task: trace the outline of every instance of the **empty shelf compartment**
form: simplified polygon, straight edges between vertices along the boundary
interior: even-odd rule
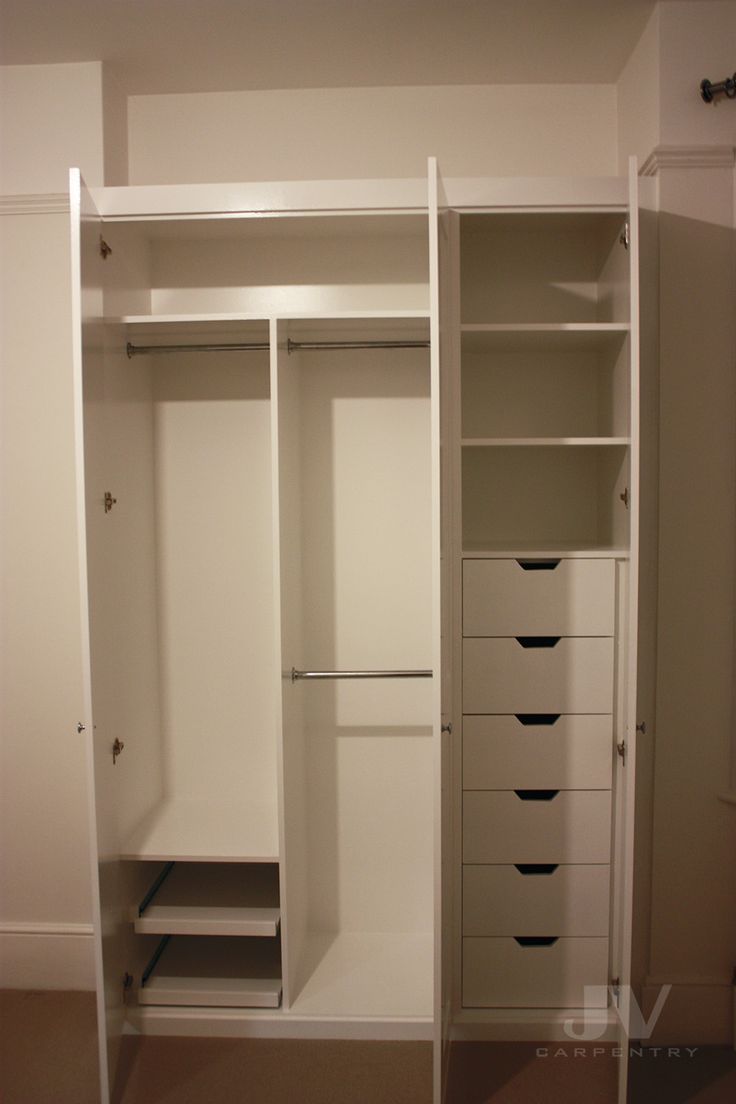
[[[272,937],[277,935],[280,923],[278,869],[276,865],[227,863],[223,864],[169,863],[159,873],[134,915],[135,930],[139,934]]]
[[[144,973],[138,996],[139,1003],[145,1005],[203,1006],[216,1007],[279,1008],[282,985],[281,978],[280,944],[278,939],[248,940],[227,937],[167,936],[159,943]]]

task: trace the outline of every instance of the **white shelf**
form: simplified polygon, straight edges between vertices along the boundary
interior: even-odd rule
[[[345,932],[337,934],[311,935],[306,944],[302,975],[309,978],[291,1006],[290,1013],[309,1017],[410,1018],[432,1017],[433,1009],[433,939],[430,933],[379,933]]]
[[[280,920],[279,908],[247,908],[212,906],[186,906],[150,905],[142,916],[137,916],[134,922],[135,931],[140,934],[204,935],[264,937],[275,936],[278,932]]]
[[[215,797],[208,801],[167,800],[161,803],[133,831],[121,848],[121,859],[197,862],[278,862],[278,834],[276,805],[265,796],[254,797],[249,795],[240,802],[223,802]]]
[[[520,447],[592,446],[598,447],[605,446],[629,446],[631,442],[630,437],[619,437],[603,436],[601,437],[519,437],[463,438],[461,442],[462,447]]]
[[[217,1007],[242,1007],[276,1009],[280,1003],[282,986],[280,978],[266,979],[238,978],[208,978],[168,976],[152,977],[145,987],[139,991],[139,1003],[143,1005],[171,1005]]]
[[[194,327],[238,327],[245,324],[267,325],[270,317],[289,320],[347,323],[354,321],[367,322],[384,320],[394,322],[423,320],[429,318],[429,310],[416,310],[316,311],[276,312],[272,315],[248,312],[226,312],[125,315],[105,318],[105,324],[122,325],[152,331],[159,327],[180,327],[188,329]]]
[[[594,349],[622,339],[629,331],[629,324],[623,322],[587,323],[562,322],[558,323],[461,324],[461,340],[463,352],[480,352],[528,350],[553,350]]]
[[[563,542],[541,545],[523,545],[500,542],[492,546],[482,543],[466,542],[461,550],[464,559],[496,558],[529,559],[582,558],[603,558],[628,559],[630,555],[629,550],[621,547],[586,544],[582,542]]]

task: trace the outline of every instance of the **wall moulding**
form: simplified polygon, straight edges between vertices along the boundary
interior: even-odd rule
[[[661,170],[674,169],[732,168],[736,161],[736,149],[732,146],[685,146],[663,145],[655,148],[641,165],[640,175],[645,177],[657,175]]]
[[[42,194],[34,194],[0,195],[0,215],[37,214],[56,214],[69,212],[69,196],[65,193],[44,193]]]

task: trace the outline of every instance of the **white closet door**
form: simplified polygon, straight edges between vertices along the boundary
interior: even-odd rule
[[[73,352],[76,479],[84,698],[79,722],[87,745],[92,868],[92,895],[102,1104],[108,1104],[117,1063],[124,1018],[123,992],[124,950],[120,936],[123,905],[118,893],[119,881],[115,772],[121,769],[113,761],[110,729],[95,712],[96,727],[93,721],[91,638],[100,635],[104,629],[90,618],[90,589],[100,582],[93,577],[93,562],[98,562],[110,530],[103,525],[105,481],[104,389],[98,384],[103,374],[104,346],[102,335],[104,259],[100,251],[102,222],[78,169],[70,172]],[[94,465],[97,474],[94,482],[85,476],[85,454],[88,473]]]

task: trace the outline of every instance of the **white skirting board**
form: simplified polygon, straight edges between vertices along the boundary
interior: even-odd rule
[[[0,988],[41,990],[45,989],[82,991],[95,989],[93,934],[92,924],[73,923],[63,924],[54,923],[4,922],[0,924]]]

